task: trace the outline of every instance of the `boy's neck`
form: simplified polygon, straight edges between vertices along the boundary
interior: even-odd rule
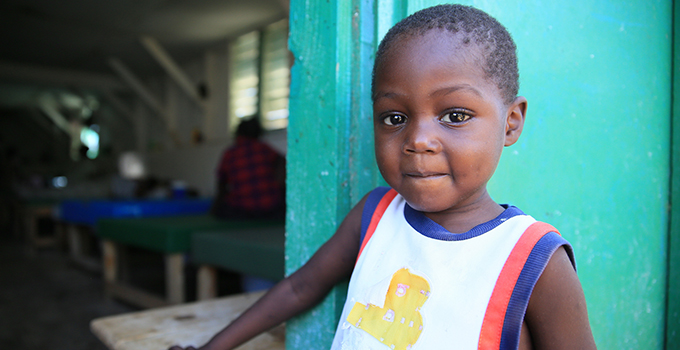
[[[435,213],[429,212],[423,214],[452,233],[464,233],[478,225],[488,221],[492,220],[502,213],[506,209],[494,201],[486,191],[481,197],[466,206]]]

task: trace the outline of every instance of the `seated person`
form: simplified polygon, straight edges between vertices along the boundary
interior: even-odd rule
[[[217,188],[218,192],[213,204],[211,211],[216,217],[224,219],[241,218],[258,218],[285,219],[285,158],[259,139],[263,130],[256,116],[241,122],[236,130],[236,140],[233,146],[225,151],[219,164],[217,175]]]

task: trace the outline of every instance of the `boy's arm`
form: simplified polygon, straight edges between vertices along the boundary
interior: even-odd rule
[[[231,349],[243,343],[261,333],[310,308],[320,302],[333,286],[343,279],[349,277],[353,269],[360,246],[361,215],[366,198],[365,196],[347,215],[334,235],[323,245],[319,249],[306,264],[297,271],[276,285],[251,307],[224,329],[217,334],[205,345],[200,349],[218,349],[222,350]],[[171,350],[182,349],[179,347],[172,347]]]
[[[546,268],[537,282],[529,302],[525,318],[530,334],[534,349],[596,349],[589,323],[584,294],[580,282],[564,248],[560,247],[553,255]]]

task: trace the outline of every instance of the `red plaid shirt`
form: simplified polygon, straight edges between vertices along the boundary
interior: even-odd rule
[[[249,211],[269,211],[283,204],[283,185],[277,178],[276,170],[277,160],[281,156],[268,145],[256,139],[238,136],[235,145],[224,152],[218,170],[218,176],[220,180],[226,182],[228,190],[226,195],[223,199],[226,205]]]

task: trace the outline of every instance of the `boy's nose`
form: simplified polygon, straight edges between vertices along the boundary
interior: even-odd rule
[[[442,145],[439,140],[437,134],[437,129],[438,125],[432,125],[436,123],[424,122],[413,122],[409,127],[404,144],[404,153],[430,153],[435,154],[441,152],[442,148]]]

